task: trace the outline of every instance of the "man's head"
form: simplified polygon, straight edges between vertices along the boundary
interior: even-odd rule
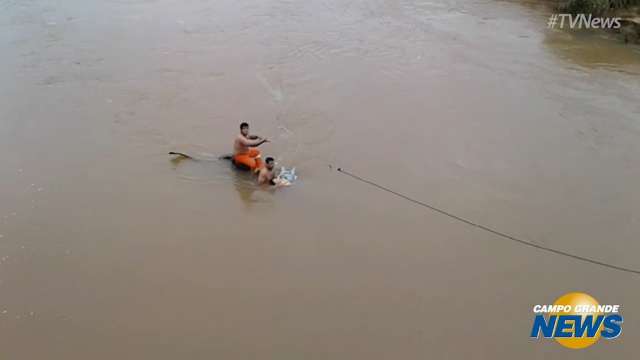
[[[269,170],[273,170],[275,163],[274,158],[270,157],[267,157],[265,160],[265,167]]]
[[[244,122],[240,124],[240,130],[243,136],[248,136],[249,132],[249,124],[245,122]]]

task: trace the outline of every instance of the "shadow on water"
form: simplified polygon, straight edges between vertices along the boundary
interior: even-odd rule
[[[232,179],[233,185],[241,200],[246,207],[250,207],[254,204],[262,202],[254,197],[254,194],[259,188],[255,183],[254,175],[248,171],[234,170],[234,175]]]

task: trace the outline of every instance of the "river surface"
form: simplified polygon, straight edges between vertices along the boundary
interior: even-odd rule
[[[442,209],[533,242],[623,266],[640,269],[640,51],[601,33],[580,33],[546,29],[551,8],[538,1],[410,0],[103,0],[0,0],[0,356],[4,359],[154,359],[635,359],[640,349],[640,278],[512,243],[356,181],[334,170],[343,168]],[[587,291],[602,303],[622,304],[625,321],[621,338],[581,351],[568,350],[553,341],[531,341],[532,305],[550,303],[569,291]],[[229,152],[240,121],[250,121],[253,131],[273,140],[260,149],[283,165],[297,167],[300,178],[292,187],[275,191],[260,189],[216,156]],[[190,152],[198,161],[171,159],[167,151]]]

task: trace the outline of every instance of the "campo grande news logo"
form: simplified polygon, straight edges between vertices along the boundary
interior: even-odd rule
[[[533,306],[534,319],[530,337],[538,339],[542,336],[547,339],[554,339],[563,346],[573,349],[579,349],[588,347],[596,343],[601,337],[607,339],[616,339],[622,332],[623,317],[620,313],[621,305],[600,305],[596,299],[586,293],[572,292],[559,297],[552,305],[537,305]]]

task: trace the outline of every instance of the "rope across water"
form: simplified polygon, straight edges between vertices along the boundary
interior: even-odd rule
[[[480,229],[493,234],[497,236],[529,247],[585,262],[597,265],[603,267],[619,271],[636,274],[640,275],[640,270],[637,270],[608,263],[601,261],[574,254],[564,251],[544,246],[525,240],[515,237],[505,233],[471,221],[421,201],[415,199],[362,177],[341,168],[337,168],[337,171],[356,180],[370,185],[378,189],[389,193],[413,203],[439,213],[455,220]]]

